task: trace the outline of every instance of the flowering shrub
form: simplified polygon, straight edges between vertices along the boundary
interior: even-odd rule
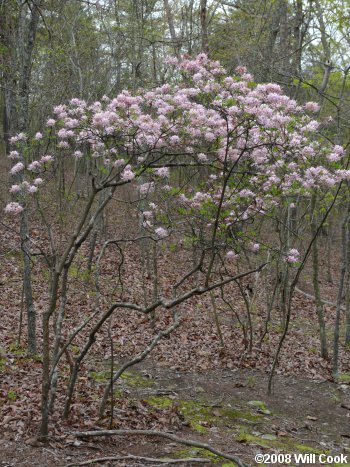
[[[310,101],[303,106],[284,95],[277,84],[254,84],[244,67],[238,67],[236,76],[228,76],[218,62],[209,60],[203,53],[193,60],[185,59],[180,62],[173,58],[168,60],[181,74],[182,78],[176,84],[166,84],[150,91],[141,91],[137,96],[124,91],[114,98],[103,97],[101,102],[90,103],[74,98],[66,105],[54,107],[54,117],[48,120],[45,135],[37,131],[31,143],[23,132],[10,140],[17,147],[8,155],[14,162],[11,174],[23,173],[23,181],[11,187],[10,192],[19,199],[6,205],[6,212],[20,213],[21,199],[37,193],[61,157],[77,161],[83,158],[90,161],[91,175],[98,190],[130,183],[140,179],[138,194],[143,199],[162,186],[163,200],[174,200],[173,210],[187,218],[199,217],[209,233],[219,238],[226,237],[235,225],[241,225],[255,216],[269,212],[294,195],[309,196],[316,188],[329,189],[343,179],[350,179],[350,171],[342,169],[343,147],[318,142],[316,134],[319,125],[307,112],[318,112],[318,105]],[[170,168],[176,165],[208,167],[208,175],[201,185],[201,189],[172,187]],[[169,225],[160,225],[161,207],[154,203],[143,214],[143,225],[159,239],[169,235]],[[288,263],[297,263],[298,255],[292,249],[285,258]],[[28,149],[33,144],[42,155],[33,161]],[[227,257],[234,258],[237,248],[232,244]],[[52,154],[47,154],[48,138],[54,147]],[[261,246],[253,241],[250,251],[258,251]],[[170,183],[164,186],[164,180]]]

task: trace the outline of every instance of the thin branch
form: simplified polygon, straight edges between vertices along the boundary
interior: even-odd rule
[[[234,462],[240,467],[247,467],[245,463],[239,458],[233,455],[227,454],[218,450],[211,446],[205,443],[199,442],[195,440],[189,440],[177,437],[177,436],[171,433],[157,431],[155,430],[125,430],[122,429],[118,430],[102,430],[98,431],[76,432],[73,434],[79,438],[89,437],[108,436],[132,436],[136,435],[145,436],[153,436],[163,437],[171,440],[175,442],[189,446],[193,446],[199,448],[204,449],[220,457],[230,460]]]
[[[66,465],[65,467],[73,467],[89,465],[101,462],[115,461],[124,460],[135,460],[145,462],[161,464],[166,464],[189,463],[198,463],[207,464],[212,462],[208,459],[202,458],[189,458],[181,459],[159,458],[152,458],[140,456],[136,456],[130,454],[126,456],[112,456],[92,459],[90,460],[78,463],[71,463]]]

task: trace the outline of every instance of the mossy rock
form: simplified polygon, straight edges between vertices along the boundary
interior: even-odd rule
[[[273,413],[268,409],[267,409],[266,405],[263,401],[257,400],[252,400],[247,403],[248,405],[257,409],[262,413],[266,415],[270,415]]]

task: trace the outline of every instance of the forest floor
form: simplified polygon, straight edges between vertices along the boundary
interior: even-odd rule
[[[168,325],[172,316],[160,312],[154,329],[148,320],[132,311],[119,313],[98,335],[93,349],[82,366],[69,419],[64,422],[61,417],[69,375],[69,361],[62,362],[55,409],[51,417],[49,444],[43,445],[36,439],[40,417],[41,368],[40,345],[41,335],[40,316],[47,303],[47,273],[41,261],[37,260],[33,264],[34,297],[38,315],[38,357],[30,360],[26,353],[26,318],[20,319],[21,302],[21,255],[17,233],[8,226],[1,229],[0,303],[0,466],[70,466],[107,457],[120,457],[114,460],[99,461],[97,465],[114,466],[167,465],[161,459],[198,458],[197,462],[181,462],[173,465],[219,465],[228,467],[235,465],[200,448],[186,446],[158,437],[129,436],[98,438],[79,438],[75,432],[109,428],[111,418],[113,429],[143,429],[170,432],[183,439],[190,439],[209,444],[224,453],[238,456],[249,466],[258,465],[253,458],[259,453],[348,455],[348,463],[327,465],[350,465],[350,351],[342,344],[340,350],[340,378],[337,383],[332,380],[330,362],[320,358],[316,315],[313,300],[300,293],[295,295],[290,329],[279,359],[272,395],[267,395],[267,379],[281,333],[280,315],[274,310],[268,333],[264,338],[265,313],[256,307],[253,311],[253,345],[249,353],[237,316],[245,317],[244,303],[237,288],[228,289],[236,314],[222,307],[219,294],[215,295],[224,347],[222,347],[211,309],[210,297],[194,298],[181,307],[182,324],[172,335],[162,341],[146,360],[126,372],[114,387],[114,407],[108,406],[104,417],[98,417],[98,406],[104,388],[110,377],[111,363],[115,371],[124,362],[144,349],[156,332]],[[63,340],[94,309],[95,295],[93,285],[86,275],[84,254],[72,271]],[[142,275],[137,264],[138,252],[132,249],[124,252],[124,281],[125,299],[142,303]],[[103,311],[113,299],[109,290],[118,265],[118,252],[111,252],[104,262],[100,277],[100,289],[104,298],[99,305]],[[160,288],[169,294],[169,284],[177,280],[172,253],[165,249],[159,251]],[[70,358],[76,357],[88,337],[88,330],[77,337],[69,348]],[[328,340],[331,344],[335,308],[327,305],[325,311]],[[322,290],[328,300],[334,301],[336,293],[336,280],[333,285],[322,276]],[[310,269],[306,268],[300,287],[310,293]],[[257,303],[264,303],[265,284],[258,284]],[[339,259],[334,252],[332,275],[336,279]],[[39,242],[41,232],[34,230],[31,235]],[[279,461],[274,465],[297,465],[293,458],[290,464]],[[129,456],[154,458],[154,463]],[[177,259],[177,264],[185,265],[186,257]],[[146,277],[146,284],[151,289],[152,279]],[[342,343],[344,334],[344,322],[342,322]],[[112,339],[114,356],[110,354]]]
[[[344,454],[350,457],[350,387],[344,384],[338,385],[327,381],[317,382],[294,376],[276,378],[273,395],[268,396],[266,392],[266,374],[256,370],[219,370],[202,373],[186,373],[163,369],[150,362],[129,373],[119,387],[134,400],[146,400],[152,405],[165,408],[175,408],[174,415],[180,418],[177,422],[177,435],[186,439],[193,439],[207,443],[226,453],[238,455],[250,466],[258,465],[254,460],[256,453],[281,453],[285,454],[310,453]],[[0,442],[0,461],[3,466],[70,466],[95,459],[132,455],[159,459],[168,458],[202,458],[202,461],[175,465],[235,465],[218,458],[202,449],[187,447],[159,438],[121,437],[106,439],[76,439],[71,428],[62,436],[54,436],[47,446],[30,446],[34,439],[18,436],[12,437],[6,431]],[[134,466],[145,465],[142,461],[120,460],[100,462],[97,465],[112,466]],[[152,465],[162,465],[156,461]],[[288,465],[278,461],[278,465]]]

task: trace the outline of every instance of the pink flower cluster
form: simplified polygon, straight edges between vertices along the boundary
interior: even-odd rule
[[[286,262],[292,264],[299,262],[300,258],[300,254],[298,250],[296,249],[290,249],[287,255],[286,256]]]
[[[193,216],[212,230],[219,209],[218,230],[222,236],[236,225],[241,225],[254,217],[271,211],[290,195],[310,196],[314,189],[331,190],[334,185],[344,179],[350,179],[350,171],[341,169],[340,161],[344,156],[343,147],[320,144],[317,133],[318,124],[307,112],[318,113],[318,104],[309,102],[302,106],[283,94],[281,87],[272,83],[255,85],[244,67],[237,68],[235,76],[229,76],[219,62],[210,60],[204,53],[193,59],[186,58],[181,61],[171,57],[166,62],[180,71],[185,80],[165,84],[150,91],[141,90],[136,96],[125,90],[113,98],[104,97],[99,101],[90,104],[75,98],[54,108],[54,117],[46,120],[47,132],[56,138],[55,158],[72,158],[75,162],[83,158],[91,158],[96,175],[102,172],[105,186],[129,183],[141,177],[137,187],[140,200],[152,195],[158,184],[163,188],[156,193],[167,202],[172,195],[170,171],[173,165],[207,166],[208,174],[201,187],[184,187],[175,198],[174,210],[181,208],[182,216],[189,218]],[[28,163],[21,159],[21,144],[27,144],[27,136],[21,133],[10,140],[16,146],[9,156],[15,162],[11,170],[12,174],[22,173],[31,178],[29,187],[17,185],[11,188],[11,193],[25,196],[36,191],[43,181],[38,175],[44,177],[55,157],[45,153],[47,146],[46,137],[37,131],[35,138],[35,146],[43,151],[41,157]],[[297,262],[298,254],[292,250],[286,256],[288,263]],[[158,238],[166,237],[166,229],[159,227],[153,231]],[[153,218],[144,215],[143,223],[153,228]],[[249,248],[253,251],[259,251],[258,243],[252,243]],[[7,212],[16,212],[13,205]],[[234,250],[226,254],[232,257]]]

